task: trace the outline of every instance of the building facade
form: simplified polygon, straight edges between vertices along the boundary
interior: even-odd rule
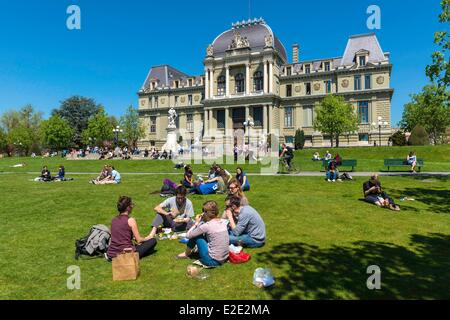
[[[358,131],[340,137],[340,146],[366,146],[381,142],[386,145],[391,132],[391,120],[390,113],[393,90],[390,86],[391,65],[388,52],[383,52],[375,34],[356,35],[349,38],[344,54],[340,57],[303,61],[299,57],[300,47],[296,43],[292,47],[292,62],[288,61],[285,47],[262,18],[233,24],[232,28],[222,33],[208,46],[204,60],[204,75],[190,76],[168,65],[152,67],[139,93],[139,113],[146,126],[146,137],[140,141],[140,147],[162,146],[165,142],[168,110],[173,107],[178,113],[177,127],[197,138],[210,143],[219,137],[230,143],[237,143],[243,132],[251,131],[253,136],[263,135],[272,132],[277,132],[283,142],[293,143],[296,129],[304,130],[306,138],[306,147],[330,147],[330,138],[314,129],[315,108],[327,94],[341,95],[352,104],[360,122]],[[253,124],[250,128],[243,125],[248,119]]]

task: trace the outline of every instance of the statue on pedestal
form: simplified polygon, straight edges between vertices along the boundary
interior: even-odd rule
[[[168,115],[169,123],[168,128],[175,128],[176,130],[176,124],[175,122],[177,117],[178,117],[175,109],[171,108],[169,111],[169,117]]]

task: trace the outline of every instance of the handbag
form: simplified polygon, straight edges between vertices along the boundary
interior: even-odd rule
[[[139,253],[135,252],[131,249],[124,249],[123,252],[112,259],[112,272],[114,281],[131,280],[136,280],[140,273],[140,266]]]
[[[234,264],[238,264],[247,262],[251,259],[251,255],[242,251],[241,251],[238,253],[237,253],[230,251],[229,254],[229,261]]]

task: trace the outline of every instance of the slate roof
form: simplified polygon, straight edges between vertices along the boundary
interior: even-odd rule
[[[274,46],[282,58],[287,62],[287,56],[285,47],[269,26],[262,20],[257,23],[244,23],[238,27],[234,27],[222,33],[214,40],[212,44],[214,48],[214,57],[221,57],[225,56],[226,52],[229,48],[229,46],[234,38],[236,31],[243,37],[246,37],[249,41],[251,52],[263,51],[265,44],[265,37],[268,35],[272,35],[274,42]]]
[[[351,36],[348,41],[341,63],[341,66],[349,66],[354,64],[355,55],[358,51],[363,50],[369,51],[369,57],[368,62],[376,63],[388,60],[385,56],[376,36],[373,32],[369,34],[366,34]]]

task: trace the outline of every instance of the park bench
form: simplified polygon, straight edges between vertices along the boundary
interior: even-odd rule
[[[407,160],[403,159],[384,159],[384,166],[387,166],[388,168],[388,172],[390,169],[390,167],[405,167],[405,166],[410,168],[411,166],[412,165],[408,164]],[[417,167],[420,172],[421,168],[424,164],[424,163],[423,159],[417,159]]]
[[[350,167],[353,169],[350,171],[354,171],[354,169],[357,165],[357,160],[355,159],[348,159],[346,160],[342,160],[342,164],[338,165],[338,168],[345,167]],[[325,172],[327,170],[328,166],[328,164],[329,160],[323,160],[323,167],[325,168]]]

